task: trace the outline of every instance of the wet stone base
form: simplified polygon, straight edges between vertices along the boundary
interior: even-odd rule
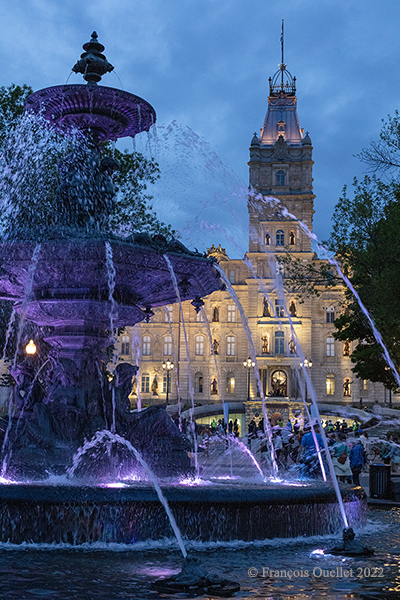
[[[145,486],[122,488],[25,485],[1,485],[0,494],[0,541],[20,544],[24,542],[81,544],[99,542],[128,544],[149,539],[171,538],[173,534],[168,518],[153,489]],[[333,487],[328,484],[317,483],[301,487],[294,486],[238,487],[231,486],[211,487],[162,487],[183,536],[188,539],[205,541],[258,540],[332,534],[342,530],[343,524]],[[361,488],[342,486],[342,493],[350,525],[366,523],[366,495]]]

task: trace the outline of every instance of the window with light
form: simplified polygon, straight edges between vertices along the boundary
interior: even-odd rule
[[[164,353],[163,351],[164,356],[171,356],[172,354],[172,336],[168,335],[164,337]]]
[[[326,394],[329,395],[334,395],[335,393],[335,377],[333,374],[329,374],[326,378]]]
[[[149,356],[151,353],[151,340],[150,336],[146,336],[148,335],[142,337],[142,355],[145,356]]]
[[[333,337],[331,336],[330,336],[326,338],[326,354],[328,357],[332,357],[335,356],[335,341]]]
[[[129,336],[125,335],[123,335],[121,341],[121,355],[127,356],[130,355],[130,340]]]
[[[195,354],[196,356],[200,356],[204,355],[204,337],[200,335],[197,335],[195,339]]]
[[[227,321],[230,322],[236,322],[236,306],[234,305],[228,305],[227,310]]]
[[[236,340],[234,336],[228,336],[227,339],[227,356],[235,356],[235,346]]]

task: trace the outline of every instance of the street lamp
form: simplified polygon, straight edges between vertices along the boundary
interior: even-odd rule
[[[164,371],[166,371],[167,380],[166,385],[166,403],[168,406],[169,400],[169,389],[170,375],[170,371],[174,368],[174,364],[168,359],[167,361],[163,362],[162,367]]]
[[[250,398],[250,372],[253,367],[254,369],[255,364],[250,357],[245,361],[243,362],[243,366],[248,370],[247,375],[247,399],[249,402]]]
[[[37,349],[35,344],[33,340],[30,340],[28,344],[26,346],[25,350],[28,355],[33,355],[35,354]]]
[[[307,369],[312,367],[312,361],[305,358],[304,362],[302,362],[300,363],[300,367]],[[307,380],[305,376],[305,401],[307,401]]]

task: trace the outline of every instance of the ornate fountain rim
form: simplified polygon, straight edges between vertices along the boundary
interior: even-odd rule
[[[94,133],[99,141],[116,140],[120,138],[129,136],[133,137],[140,132],[149,130],[156,120],[156,114],[154,108],[145,100],[140,97],[126,91],[104,86],[92,86],[80,84],[66,84],[49,87],[36,91],[28,97],[25,106],[26,110],[39,114],[62,130],[73,128]]]

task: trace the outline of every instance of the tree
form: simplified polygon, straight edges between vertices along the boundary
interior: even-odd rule
[[[176,233],[170,226],[160,221],[153,209],[151,203],[152,197],[147,191],[149,184],[153,184],[159,177],[159,166],[153,159],[146,159],[141,153],[115,150],[113,152],[113,156],[120,166],[113,179],[118,199],[114,213],[111,219],[111,228],[127,235],[138,232],[145,232],[151,234],[161,234],[168,238],[172,238]],[[111,150],[108,145],[105,152],[111,154]]]
[[[63,211],[59,201],[60,188],[63,184],[63,171],[70,170],[78,183],[80,196],[85,195],[88,203],[92,202],[91,186],[94,168],[92,158],[94,154],[99,159],[91,144],[78,135],[70,137],[57,130],[39,116],[24,115],[24,104],[32,89],[26,85],[13,85],[0,87],[0,195],[2,202],[1,221],[2,237],[32,237],[37,240],[62,219]],[[120,169],[114,176],[116,191],[115,210],[107,225],[109,230],[124,236],[141,230],[152,235],[159,234],[171,238],[175,233],[171,226],[163,223],[158,219],[150,203],[152,198],[148,191],[148,185],[154,183],[159,176],[159,167],[153,159],[147,159],[139,153],[114,150],[107,144],[103,149],[103,155],[113,155],[120,165]],[[5,344],[7,327],[12,313],[12,302],[0,301],[0,356]],[[9,338],[6,354],[7,361],[13,360],[17,337],[14,330]],[[44,334],[38,327],[34,337],[39,349],[43,345],[43,353],[48,350],[47,345],[40,342]],[[66,205],[63,213],[73,212]],[[25,343],[25,335],[21,342],[21,352]]]
[[[400,365],[400,311],[399,307],[400,293],[400,185],[394,181],[389,184],[382,183],[379,179],[365,177],[362,183],[354,182],[354,195],[352,199],[345,196],[335,209],[333,230],[330,240],[330,247],[338,247],[337,257],[348,275],[362,302],[371,315],[395,365]],[[343,313],[334,321],[337,331],[333,334],[337,340],[357,342],[351,356],[354,371],[359,378],[382,382],[386,387],[395,390],[398,386],[382,354],[382,347],[377,343],[370,325],[351,291],[346,288],[345,294],[346,300]]]
[[[372,141],[368,148],[363,149],[357,157],[363,162],[367,164],[371,172],[388,172],[397,177],[397,172],[400,167],[400,115],[396,109],[394,116],[389,115],[386,121],[382,118],[383,123],[378,141]]]

